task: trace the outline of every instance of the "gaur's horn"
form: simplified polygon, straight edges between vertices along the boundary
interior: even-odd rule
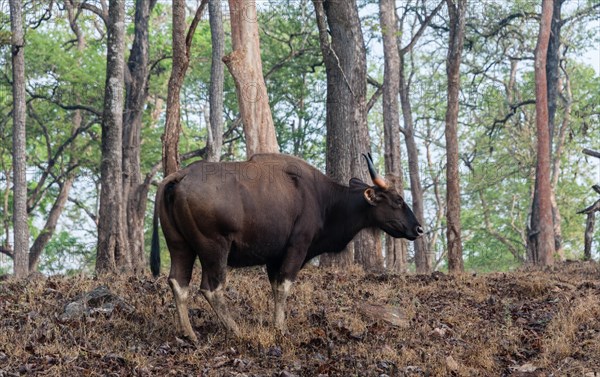
[[[389,186],[385,179],[380,175],[377,172],[374,166],[374,164],[370,153],[369,152],[366,156],[363,152],[363,158],[364,156],[367,162],[369,172],[372,180],[374,184],[382,189],[386,190]]]

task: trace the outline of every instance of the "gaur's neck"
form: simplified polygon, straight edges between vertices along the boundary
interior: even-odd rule
[[[371,225],[371,220],[368,213],[369,205],[364,199],[363,194],[364,189],[347,187],[340,185],[335,185],[331,191],[324,196],[322,204],[326,210],[324,214],[324,222],[323,227],[318,235],[309,252],[312,257],[327,252],[341,252],[359,231]]]

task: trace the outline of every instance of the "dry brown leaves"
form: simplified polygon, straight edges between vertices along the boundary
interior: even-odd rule
[[[227,296],[244,335],[238,340],[225,332],[198,291],[199,276],[195,274],[190,307],[192,323],[201,342],[193,344],[182,338],[177,326],[172,298],[164,277],[154,280],[147,277],[88,278],[84,277],[61,277],[37,278],[26,282],[0,281],[0,376],[32,375],[65,376],[125,375],[142,376],[350,376],[591,376],[600,372],[600,268],[597,263],[563,263],[551,269],[480,275],[449,276],[439,273],[422,276],[372,275],[357,270],[335,271],[306,267],[293,287],[288,306],[288,335],[282,336],[271,328],[272,299],[265,272],[259,268],[230,271]],[[102,295],[121,304],[107,306],[104,298],[97,310],[89,306],[80,316],[64,317],[65,307],[103,285],[109,290]]]

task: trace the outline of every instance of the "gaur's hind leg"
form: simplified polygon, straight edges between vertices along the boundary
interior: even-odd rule
[[[196,256],[184,242],[170,242],[167,239],[171,257],[171,267],[168,281],[173,293],[180,324],[185,335],[193,342],[197,342],[197,338],[192,328],[188,313],[187,302],[189,294],[189,285]]]
[[[201,261],[202,265],[202,274],[201,291],[204,296],[212,307],[221,323],[230,331],[239,337],[241,334],[237,324],[231,315],[224,295],[224,291],[226,286],[226,261],[209,266]]]

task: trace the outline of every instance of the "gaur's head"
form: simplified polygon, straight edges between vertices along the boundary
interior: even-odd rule
[[[364,189],[363,194],[365,200],[371,206],[369,214],[375,225],[391,236],[397,238],[405,238],[410,240],[414,240],[423,235],[424,230],[411,209],[404,200],[401,194],[396,187],[395,180],[390,178],[386,179],[381,176],[376,172],[371,156],[362,154],[367,161],[370,175],[374,185],[370,187],[358,179],[354,178],[350,181],[350,185],[356,187],[361,187]]]

